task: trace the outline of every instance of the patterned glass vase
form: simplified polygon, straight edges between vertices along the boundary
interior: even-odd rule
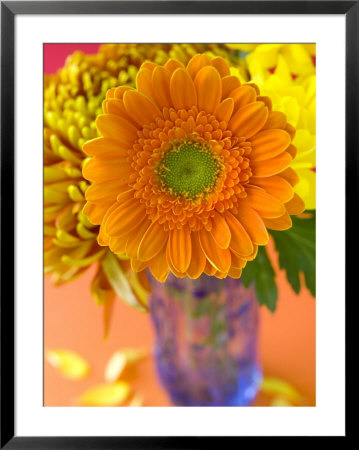
[[[221,280],[203,275],[195,281],[188,278],[180,279],[170,276],[165,283],[152,282],[152,293],[150,302],[151,314],[156,334],[155,357],[159,376],[173,403],[178,406],[248,406],[256,396],[262,377],[257,355],[258,307],[253,288],[246,289],[240,280],[228,278]]]

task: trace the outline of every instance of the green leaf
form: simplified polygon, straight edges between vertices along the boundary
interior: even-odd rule
[[[250,284],[254,283],[257,299],[260,305],[264,305],[272,312],[274,312],[276,308],[276,304],[278,296],[278,291],[275,279],[275,274],[272,266],[264,247],[259,247],[257,256],[253,261],[249,261],[243,271],[241,279],[245,287],[249,287]]]
[[[315,244],[315,214],[310,218],[305,218],[301,219],[297,217],[292,217],[293,227],[284,231],[270,231],[275,243],[275,247],[279,254],[279,262],[280,268],[285,270],[288,281],[291,285],[294,291],[298,294],[300,290],[300,280],[299,276],[300,272],[304,272],[305,283],[312,295],[315,296],[315,253],[316,249]]]

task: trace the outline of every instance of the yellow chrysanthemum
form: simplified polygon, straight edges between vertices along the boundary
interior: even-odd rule
[[[315,158],[315,136],[316,132],[315,119],[316,112],[315,97],[316,86],[315,67],[315,44],[262,44],[256,46],[254,50],[245,57],[248,67],[249,79],[260,87],[262,94],[271,97],[273,108],[284,113],[289,123],[295,127],[297,131],[293,143],[298,151],[297,156],[291,167],[296,170],[300,180],[294,191],[299,194],[305,203],[306,209],[315,209],[315,183],[316,177],[314,169],[316,165]]]
[[[316,53],[316,44],[306,44],[294,43],[292,44],[227,44],[230,49],[237,50],[247,53],[247,52],[251,52],[246,58],[250,73],[257,70],[258,66],[267,71],[273,71],[277,66],[281,57],[285,59],[289,67],[290,72],[296,76],[301,76],[313,74],[315,73],[315,67],[314,65]],[[255,68],[253,69],[252,64]]]
[[[45,273],[52,273],[54,282],[59,283],[71,280],[80,275],[94,262],[98,261],[98,269],[91,286],[91,291],[98,304],[105,305],[105,324],[107,329],[110,311],[115,292],[128,303],[140,310],[146,310],[148,286],[144,273],[135,274],[131,269],[129,262],[123,256],[119,258],[97,244],[98,227],[90,223],[82,211],[85,202],[84,195],[89,184],[83,177],[81,170],[85,156],[81,148],[87,140],[97,136],[95,121],[96,115],[101,112],[101,105],[107,90],[112,87],[125,84],[134,85],[139,66],[146,60],[152,60],[158,63],[164,63],[172,56],[186,63],[198,50],[227,55],[228,51],[224,45],[220,46],[203,44],[194,45],[186,44],[110,44],[101,46],[99,53],[94,55],[85,55],[81,52],[76,52],[68,58],[64,67],[55,75],[45,75],[44,96],[44,120],[45,124],[44,149],[45,210],[44,215]]]
[[[283,113],[272,111],[269,98],[261,96],[256,85],[242,85],[237,77],[231,75],[227,62],[219,57],[211,59],[206,55],[196,54],[185,67],[179,61],[171,59],[163,66],[147,62],[142,65],[136,79],[136,88],[122,87],[110,89],[103,104],[104,114],[98,117],[96,123],[101,137],[84,144],[84,151],[93,157],[83,168],[84,177],[94,183],[86,192],[87,203],[84,212],[93,224],[101,225],[98,241],[102,245],[108,245],[115,254],[126,253],[131,259],[132,268],[137,271],[148,267],[158,280],[164,281],[170,270],[178,277],[189,276],[197,279],[203,272],[221,278],[226,276],[239,277],[246,262],[256,256],[257,246],[268,244],[267,228],[286,229],[291,226],[290,214],[297,214],[303,210],[303,202],[292,190],[298,179],[294,171],[289,167],[297,151],[291,143],[295,130],[287,122]]]

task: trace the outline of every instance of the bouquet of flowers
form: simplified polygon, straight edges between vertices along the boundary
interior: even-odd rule
[[[70,282],[95,262],[97,270],[90,287],[94,300],[104,307],[105,335],[108,331],[113,301],[116,294],[136,309],[148,312],[152,280],[171,285],[171,279],[240,279],[246,288],[254,286],[256,300],[274,312],[278,295],[275,272],[271,260],[274,248],[279,256],[279,263],[294,291],[298,293],[301,287],[301,272],[309,292],[315,294],[315,44],[106,44],[94,56],[77,52],[70,56],[57,74],[46,76],[44,86],[45,273],[51,273],[55,283]]]

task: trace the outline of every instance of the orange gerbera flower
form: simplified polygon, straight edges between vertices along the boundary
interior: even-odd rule
[[[137,88],[121,87],[110,89],[103,104],[104,114],[99,116],[96,123],[101,136],[85,144],[84,151],[93,157],[83,168],[84,177],[95,182],[86,192],[87,203],[84,212],[92,223],[101,225],[98,240],[101,245],[108,245],[114,253],[126,253],[131,259],[132,268],[137,272],[147,267],[158,280],[164,282],[170,270],[178,277],[198,278],[203,272],[221,278],[226,276],[239,277],[246,262],[256,256],[257,246],[268,244],[267,228],[283,230],[291,226],[290,214],[300,213],[304,208],[302,200],[292,191],[298,179],[294,171],[289,167],[297,151],[291,142],[295,132],[282,113],[272,112],[269,98],[261,97],[256,85],[241,85],[237,77],[231,76],[228,64],[220,57],[210,59],[207,55],[199,54],[193,57],[185,67],[176,60],[169,60],[163,67],[149,62],[142,64],[136,80]]]

